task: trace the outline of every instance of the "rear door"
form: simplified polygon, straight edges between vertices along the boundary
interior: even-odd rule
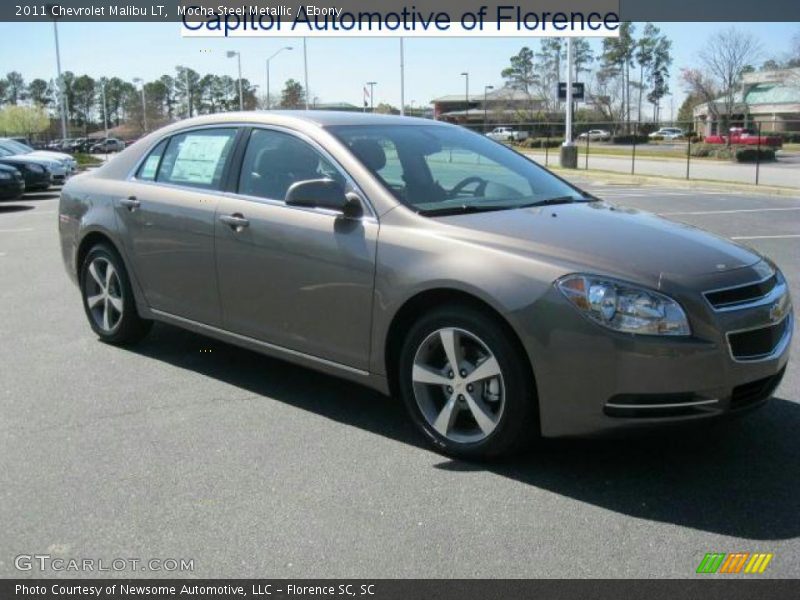
[[[214,249],[215,214],[238,129],[233,127],[199,129],[177,134],[157,145],[141,164],[135,176],[126,187],[128,195],[116,198],[116,211],[130,259],[150,307],[155,310],[211,325],[220,325],[220,309],[215,268]]]

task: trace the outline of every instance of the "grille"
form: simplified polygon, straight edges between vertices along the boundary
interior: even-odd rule
[[[781,381],[785,371],[785,367],[780,372],[773,376],[762,379],[735,387],[731,395],[730,408],[733,409],[743,408],[747,406],[757,404],[769,398],[773,393]]]
[[[728,334],[728,339],[733,357],[738,360],[758,360],[771,354],[782,340],[792,319],[785,318],[779,323],[758,329]]]
[[[775,287],[778,283],[777,275],[774,274],[764,281],[737,287],[705,293],[705,296],[710,304],[717,310],[731,308],[756,301],[768,295]]]

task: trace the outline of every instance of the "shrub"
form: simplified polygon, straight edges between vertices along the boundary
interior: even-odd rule
[[[735,149],[735,158],[737,162],[756,162],[759,157],[760,152],[760,161],[775,161],[775,151],[771,148],[761,148],[759,152],[758,148],[741,147]]]
[[[611,137],[610,142],[613,144],[626,145],[639,144],[643,144],[648,142],[649,138],[645,135],[621,134],[623,135],[615,135]]]
[[[649,137],[649,135],[648,138],[650,141],[663,141],[664,139],[664,137],[660,135],[656,136]]]
[[[562,145],[564,140],[561,138],[553,138],[540,137],[536,138],[527,138],[520,143],[520,146],[524,148],[554,148]]]

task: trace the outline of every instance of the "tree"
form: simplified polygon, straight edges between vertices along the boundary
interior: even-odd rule
[[[5,95],[5,100],[7,103],[15,105],[26,98],[26,89],[23,77],[19,72],[13,71],[7,74],[5,80],[6,84]]]
[[[581,78],[581,73],[591,73],[588,67],[594,60],[594,53],[590,44],[586,38],[573,38],[573,54],[574,76],[577,83]]]
[[[167,116],[171,121],[174,116],[174,108],[177,103],[175,79],[168,75],[163,75],[159,80],[163,86],[164,94],[163,101]]]
[[[374,112],[380,114],[399,114],[400,110],[388,103],[382,102],[375,107]]]
[[[648,101],[653,105],[653,118],[654,122],[658,122],[660,118],[660,102],[663,97],[669,93],[669,70],[672,63],[671,48],[673,43],[665,36],[658,36],[653,49],[651,60],[648,71],[648,82],[650,86],[650,91],[647,97]]]
[[[636,43],[633,38],[634,26],[629,22],[623,22],[619,29],[619,36],[615,38],[604,38],[603,47],[602,64],[607,75],[615,74],[622,77],[622,113],[628,131],[630,127],[630,70],[634,63],[636,48]]]
[[[533,59],[534,55],[533,51],[527,47],[523,47],[518,54],[510,58],[510,66],[501,71],[501,77],[504,79],[507,86],[514,89],[523,91],[529,95],[538,80],[538,76],[535,72]]]
[[[690,92],[685,98],[678,112],[678,122],[682,124],[687,123],[693,124],[694,118],[694,114],[693,112],[694,108],[703,102],[702,98],[694,93]]]
[[[204,90],[200,87],[200,75],[192,69],[187,67],[180,66],[176,67],[175,88],[175,93],[183,99],[183,105],[182,112],[190,118],[200,105]]]
[[[720,132],[728,131],[729,122],[734,112],[744,70],[757,59],[760,52],[759,43],[748,33],[744,33],[734,28],[730,28],[716,33],[709,38],[699,56],[703,69],[684,69],[682,77],[689,90],[701,97],[708,107],[708,111],[720,125]]]
[[[40,107],[48,107],[53,101],[52,90],[49,83],[42,79],[37,78],[33,80],[28,84],[27,91],[27,95],[33,104]]]
[[[47,129],[50,124],[50,119],[45,110],[40,107],[30,107],[11,104],[0,110],[0,131],[8,135],[28,135],[41,132]]]
[[[543,38],[541,41],[540,52],[536,55],[542,65],[542,69],[544,76],[540,78],[540,94],[548,107],[555,111],[559,108],[558,89],[558,84],[561,79],[561,70],[562,61],[566,56],[566,50],[563,38]],[[549,102],[552,98],[552,104]]]
[[[301,84],[293,79],[286,80],[286,82],[281,95],[281,107],[284,108],[294,109],[303,107],[305,102],[305,92]]]
[[[88,126],[92,118],[96,104],[96,97],[97,91],[94,79],[87,75],[82,75],[74,79],[72,87],[74,98],[74,108],[76,124],[84,128],[84,133],[88,133]]]

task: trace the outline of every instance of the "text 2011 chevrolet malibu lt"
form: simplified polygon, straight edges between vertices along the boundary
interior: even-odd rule
[[[534,436],[588,435],[603,431],[713,418],[764,404],[779,383],[788,360],[794,317],[785,279],[773,263],[753,251],[707,233],[641,212],[614,207],[578,190],[505,146],[454,126],[419,119],[316,112],[228,113],[182,121],[147,136],[101,168],[68,181],[60,201],[61,250],[68,271],[79,286],[88,322],[102,341],[119,344],[136,342],[156,319],[402,396],[420,432],[439,450],[458,456],[489,456],[510,452]]]

